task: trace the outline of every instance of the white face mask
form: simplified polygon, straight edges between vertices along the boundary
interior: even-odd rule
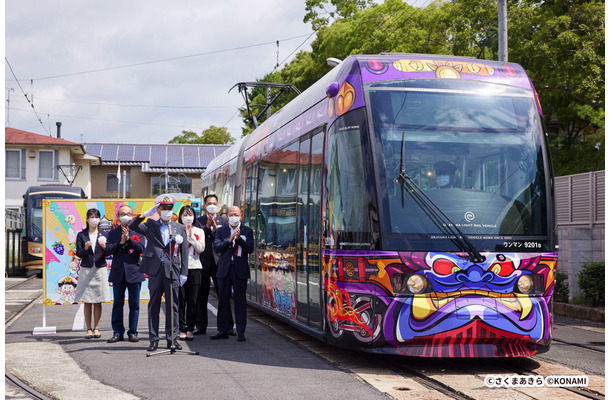
[[[185,216],[181,218],[183,219],[182,220],[183,224],[188,225],[192,225],[193,221],[194,221],[194,217],[192,216]]]
[[[88,221],[90,226],[95,227],[97,227],[99,225],[100,219],[98,218],[90,218]]]
[[[130,222],[131,221],[131,217],[126,215],[119,217],[119,221],[123,224],[126,224]]]
[[[230,216],[229,219],[229,224],[234,227],[238,225],[240,222],[240,217],[238,216]]]
[[[217,205],[211,204],[206,207],[207,212],[211,214],[215,214],[217,210]]]
[[[164,221],[168,221],[171,219],[172,215],[172,210],[160,210],[160,218]]]
[[[448,175],[439,175],[438,177],[437,175],[436,181],[438,186],[447,186],[450,182],[450,176]]]

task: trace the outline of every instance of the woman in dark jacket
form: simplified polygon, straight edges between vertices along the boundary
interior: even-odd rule
[[[87,331],[86,339],[102,337],[99,331],[99,324],[101,319],[102,303],[110,301],[107,266],[104,253],[106,246],[106,238],[103,234],[99,232],[98,227],[100,220],[100,212],[96,209],[89,209],[86,216],[87,222],[86,226],[82,231],[77,234],[76,243],[76,255],[81,259],[78,277],[78,283],[75,295],[75,301],[84,303],[84,314]],[[91,317],[92,307],[94,323],[92,330]]]

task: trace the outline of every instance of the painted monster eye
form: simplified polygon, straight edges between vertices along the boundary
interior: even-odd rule
[[[457,266],[452,262],[448,260],[444,260],[442,259],[434,262],[433,267],[434,271],[439,274],[444,275],[449,275],[456,272],[460,270],[458,266]]]
[[[503,277],[511,275],[515,269],[512,262],[508,261],[504,262],[499,262],[495,263],[491,266],[489,270],[495,274]]]

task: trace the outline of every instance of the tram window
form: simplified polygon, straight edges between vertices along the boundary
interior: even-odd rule
[[[276,193],[274,200],[276,210],[275,221],[277,240],[278,245],[283,249],[296,246],[296,224],[297,184],[296,179],[298,148],[298,142],[293,144],[277,153],[279,162],[278,169],[278,175]]]
[[[366,143],[366,137],[363,137],[364,123],[358,120],[359,112],[348,118],[349,114],[334,124],[329,132],[326,154],[326,164],[328,169],[326,183],[326,212],[325,240],[328,246],[338,248],[355,248],[370,247],[372,243],[369,211],[372,203],[371,196],[367,188],[363,142]]]
[[[296,199],[297,191],[296,172],[298,148],[297,142],[287,148],[276,152],[264,158],[261,163],[260,174],[259,200],[262,215],[265,221],[265,231],[262,237],[267,245],[280,249],[296,246]]]
[[[370,89],[369,96],[376,148],[377,183],[383,211],[383,231],[396,235],[396,243],[400,246],[401,235],[407,235],[411,238],[442,237],[442,229],[426,211],[426,206],[396,181],[404,164],[404,171],[449,218],[468,235],[546,235],[545,183],[541,151],[543,135],[534,97],[529,91],[475,82],[416,82],[399,84],[380,90]],[[434,167],[440,160],[451,163],[455,168],[450,185],[439,185]],[[451,250],[451,242],[439,241],[438,249]],[[417,90],[410,90],[406,85],[419,85]],[[430,246],[430,242],[422,241],[422,246]],[[444,87],[434,89],[435,83]]]

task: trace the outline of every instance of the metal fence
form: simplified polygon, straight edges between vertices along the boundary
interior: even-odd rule
[[[605,195],[605,171],[596,171],[586,173],[556,177],[555,180],[555,185],[557,216],[557,222],[558,226],[567,226],[574,225],[587,226],[591,228],[595,225],[601,225],[605,223],[605,207],[604,203]]]
[[[21,245],[22,223],[21,213],[10,210],[5,210],[5,243],[6,247],[5,262],[5,276],[22,276],[26,274],[26,269],[22,267],[21,252]]]

